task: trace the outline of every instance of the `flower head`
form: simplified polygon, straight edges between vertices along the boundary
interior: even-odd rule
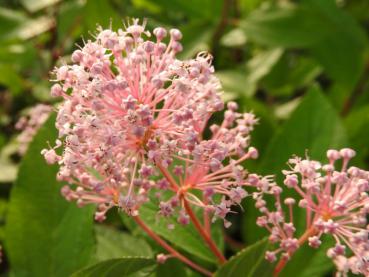
[[[96,219],[103,220],[108,209],[116,205],[130,215],[137,215],[140,205],[148,200],[148,193],[153,190],[157,192],[159,215],[166,217],[178,215],[178,222],[186,224],[189,218],[183,208],[183,200],[191,198],[191,202],[208,209],[222,217],[226,213],[217,211],[208,191],[224,195],[227,200],[222,201],[226,211],[232,202],[239,204],[245,193],[238,188],[245,184],[243,178],[245,174],[240,164],[244,159],[257,157],[256,149],[247,150],[249,143],[249,133],[257,121],[252,114],[239,114],[235,103],[230,103],[223,124],[212,128],[214,134],[212,140],[202,140],[202,133],[212,113],[223,109],[223,103],[220,97],[220,83],[214,75],[210,55],[201,52],[195,59],[183,61],[177,59],[176,54],[182,50],[180,40],[182,36],[179,30],[173,29],[168,32],[163,28],[156,28],[153,32],[154,39],[150,41],[151,33],[145,29],[145,25],[135,20],[130,25],[117,31],[100,29],[94,41],[89,41],[72,55],[73,65],[64,65],[55,69],[56,81],[51,90],[52,95],[65,98],[59,107],[56,125],[59,131],[59,139],[55,148],[63,147],[63,154],[58,157],[53,149],[42,151],[49,162],[58,162],[60,166],[58,178],[69,183],[61,191],[68,200],[76,200],[79,205],[97,203]],[[208,199],[204,201],[197,201],[196,195],[186,193],[193,188],[201,189]],[[171,191],[173,196],[169,199],[161,196],[161,191]],[[230,161],[230,165],[222,166],[224,161]],[[238,160],[230,160],[238,156]]]
[[[257,207],[264,215],[258,219],[258,225],[266,228],[271,232],[270,239],[273,243],[278,243],[279,247],[273,254],[281,253],[289,256],[306,241],[312,248],[318,248],[325,236],[332,236],[336,244],[328,250],[327,255],[337,264],[338,270],[346,273],[350,270],[354,273],[369,274],[369,252],[368,229],[366,216],[369,210],[369,172],[355,167],[348,167],[349,160],[355,156],[355,151],[346,148],[339,150],[328,150],[327,155],[329,162],[323,165],[316,161],[296,157],[290,160],[290,169],[283,172],[285,176],[284,184],[289,188],[294,189],[299,196],[298,206],[306,211],[306,229],[303,235],[297,238],[293,214],[293,210],[296,200],[292,198],[285,199],[283,204],[280,196],[281,188],[274,183],[270,184],[266,194],[272,194],[275,199],[276,211],[269,210],[261,198],[257,201],[264,203]],[[342,165],[336,170],[338,159]],[[269,253],[267,257],[270,261],[273,256]],[[281,205],[288,206],[285,211]]]

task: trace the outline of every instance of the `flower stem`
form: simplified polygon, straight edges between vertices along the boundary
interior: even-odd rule
[[[298,242],[299,246],[303,245],[306,242],[309,237],[315,235],[317,231],[316,230],[314,227],[310,227],[310,228],[306,230],[304,234],[299,238]],[[279,276],[280,273],[288,262],[288,258],[282,258],[275,267],[273,275],[275,277]],[[288,253],[291,255],[292,255],[292,253]]]
[[[204,240],[208,245],[210,249],[218,259],[222,265],[224,263],[227,261],[221,252],[215,244],[210,235],[205,230],[192,210],[188,202],[182,194],[182,198],[184,205],[186,211],[194,225],[196,229],[203,238]],[[157,166],[167,180],[171,185],[174,191],[178,191],[179,187],[178,185],[170,173],[159,163],[158,161]]]
[[[225,263],[227,260],[218,248],[214,242],[205,230],[194,213],[186,199],[183,196],[183,201],[185,209],[195,227],[204,240],[208,245],[211,250],[218,259],[221,264]]]
[[[190,260],[186,257],[173,248],[166,242],[162,239],[147,226],[142,220],[139,216],[134,216],[133,218],[138,225],[154,240],[172,255],[177,258],[181,261],[194,269],[199,272],[207,276],[211,277],[212,273],[199,265]]]

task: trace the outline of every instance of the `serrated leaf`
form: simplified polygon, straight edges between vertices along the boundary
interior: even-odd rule
[[[79,271],[71,275],[71,277],[102,277],[100,276],[109,277],[114,277],[118,276],[123,277],[131,276],[136,273],[140,273],[141,277],[149,275],[152,271],[152,267],[155,263],[155,260],[150,258],[144,257],[123,257],[125,258],[113,259],[107,260],[96,264]]]
[[[234,256],[215,273],[214,277],[255,277],[253,276],[264,277],[271,276],[274,266],[265,260],[265,252],[268,246],[268,239],[264,239],[244,249],[239,252]]]
[[[93,207],[77,208],[75,204],[69,203],[60,195],[61,184],[56,181],[57,166],[48,166],[40,153],[43,148],[47,148],[47,141],[54,141],[57,133],[54,126],[55,120],[54,114],[37,133],[21,163],[17,179],[11,193],[6,228],[6,248],[10,262],[13,276],[66,276],[83,266],[90,260],[94,247],[93,231],[92,227],[93,221]]]

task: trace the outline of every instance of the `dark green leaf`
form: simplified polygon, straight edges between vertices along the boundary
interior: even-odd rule
[[[347,139],[345,131],[336,112],[330,104],[317,86],[313,86],[295,111],[291,114],[290,119],[286,122],[281,130],[274,137],[269,145],[263,158],[260,168],[263,173],[268,173],[277,172],[284,168],[286,163],[290,157],[294,154],[301,156],[305,156],[305,151],[308,150],[308,154],[311,158],[320,159],[325,157],[326,149],[347,146]]]
[[[39,131],[30,145],[29,149],[22,162],[16,183],[11,193],[6,228],[6,247],[12,270],[15,276],[67,276],[87,263],[91,257],[94,247],[93,231],[92,227],[93,219],[93,207],[77,208],[75,204],[69,203],[60,195],[61,184],[56,181],[57,166],[48,166],[40,154],[41,150],[47,147],[47,141],[53,141],[56,137],[56,131],[54,127],[55,119],[54,114]]]
[[[255,41],[266,45],[282,47],[301,47],[310,50],[314,57],[323,65],[329,76],[350,90],[358,80],[363,70],[365,61],[364,57],[367,44],[366,36],[364,32],[356,22],[346,13],[337,7],[334,1],[308,0],[299,5],[287,5],[259,10],[251,14],[242,24],[244,30],[249,38]]]
[[[280,276],[284,277],[295,276],[304,277],[321,276],[325,276],[326,273],[334,267],[334,265],[331,259],[327,257],[327,252],[328,248],[333,246],[334,242],[327,236],[324,237],[324,242],[319,249],[314,249],[305,244],[295,252],[290,261],[286,265],[280,274]]]
[[[274,266],[265,260],[264,256],[268,246],[268,239],[264,239],[244,249],[239,252],[234,256],[215,273],[214,277],[255,277],[253,276],[264,277],[271,276]]]

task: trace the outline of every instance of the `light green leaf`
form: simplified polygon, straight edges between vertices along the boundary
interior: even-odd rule
[[[71,277],[102,277],[100,276],[109,277],[114,277],[118,276],[123,277],[132,276],[136,273],[140,273],[139,276],[148,276],[153,270],[153,265],[155,264],[155,260],[145,257],[124,257],[117,259],[112,259],[101,262],[72,274]]]
[[[236,28],[234,29],[233,29],[227,33],[221,38],[220,42],[223,46],[230,47],[239,47],[245,45],[247,39],[245,35],[245,34],[241,28]]]
[[[220,79],[224,89],[228,93],[232,93],[240,95],[244,95],[250,98],[256,91],[258,82],[265,76],[267,75],[276,63],[277,63],[283,52],[282,49],[277,48],[261,52],[257,54],[251,59],[249,60],[244,69],[243,68],[230,70],[218,71],[217,75]]]
[[[47,7],[50,6],[54,5],[60,1],[61,0],[21,0],[21,2],[28,11],[32,13]]]
[[[53,141],[56,137],[56,131],[54,127],[55,119],[54,114],[48,120],[35,137],[22,161],[19,171],[17,180],[11,192],[6,228],[6,248],[14,276],[66,276],[83,266],[90,260],[94,247],[93,231],[92,227],[93,219],[93,207],[77,208],[75,204],[69,203],[60,195],[61,184],[56,181],[57,166],[48,166],[40,154],[41,150],[47,147],[47,141]]]
[[[137,256],[152,257],[153,255],[152,251],[150,247],[145,240],[138,238],[128,234],[109,227],[103,226],[96,226],[95,229],[97,243],[96,247],[97,247],[96,251],[95,260],[100,261],[111,259],[124,257],[129,256]]]
[[[268,246],[268,239],[264,239],[244,249],[239,252],[234,256],[215,273],[214,277],[239,277],[243,276],[254,277],[254,276],[263,277],[271,276],[274,266],[265,260],[264,256]]]

